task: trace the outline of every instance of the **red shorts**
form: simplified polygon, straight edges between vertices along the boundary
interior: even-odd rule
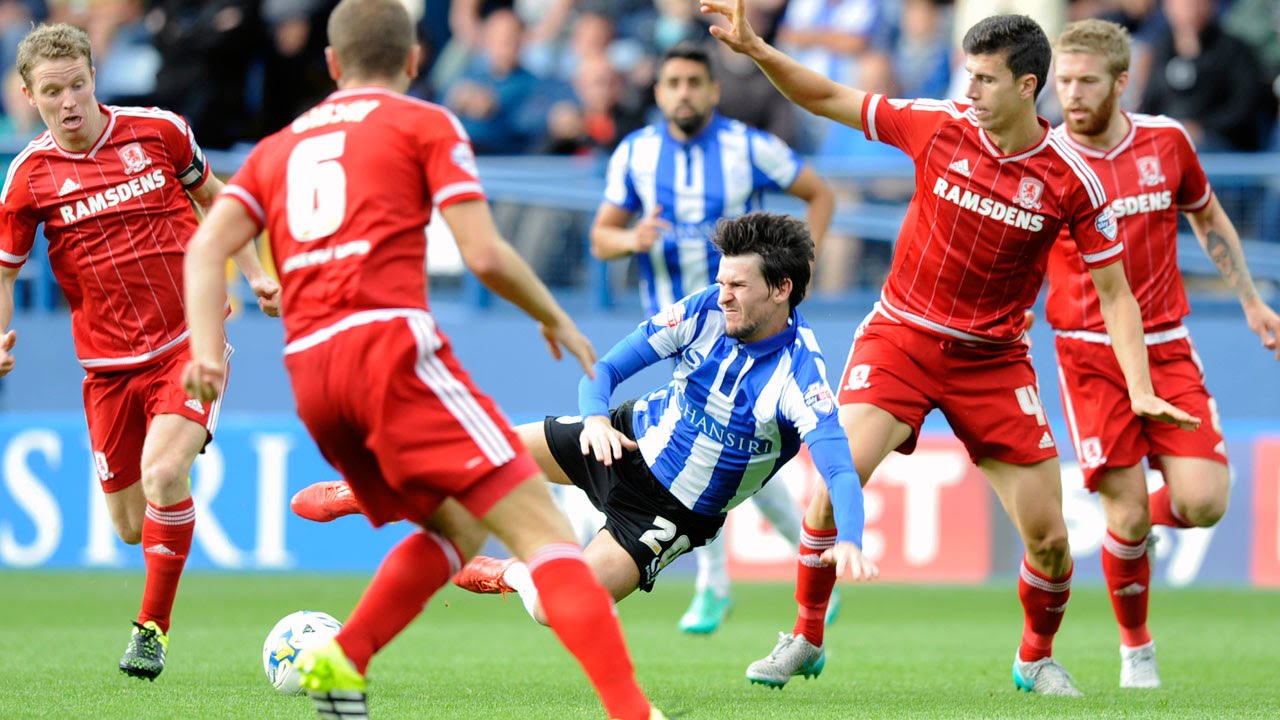
[[[1158,456],[1196,457],[1227,463],[1227,455],[1215,401],[1204,385],[1202,368],[1189,336],[1147,346],[1153,387],[1158,396],[1203,420],[1198,430],[1188,432],[1171,424],[1140,418],[1132,412],[1125,380],[1111,347],[1106,344],[1059,336],[1056,341],[1060,378],[1064,407],[1076,454],[1082,468],[1086,488],[1096,492],[1096,483],[1103,470],[1138,465],[1146,456],[1155,468],[1159,467]]]
[[[1038,392],[1036,376],[1024,344],[991,345],[950,340],[898,322],[877,312],[859,330],[843,372],[838,398],[840,405],[864,403],[879,407],[911,427],[912,435],[896,450],[908,455],[914,450],[924,417],[935,407],[941,410],[974,462],[986,458],[1026,466],[1054,457],[1057,451]]]
[[[513,489],[540,471],[494,402],[475,387],[426,312],[388,311],[368,314],[376,319],[349,327],[310,347],[296,349],[306,338],[291,344],[285,354],[299,415],[325,458],[343,475],[366,516],[376,526],[397,519],[426,520],[448,496],[456,499],[473,515],[480,518]]]
[[[187,397],[182,382],[182,372],[191,355],[185,342],[180,349],[152,364],[120,371],[88,371],[83,382],[83,395],[90,440],[98,478],[105,493],[117,492],[140,480],[142,454],[146,435],[153,417],[164,414],[178,415],[205,426],[208,431],[207,442],[212,439],[225,389],[225,382],[217,400],[208,405]],[[229,359],[233,349],[227,345],[224,359]]]

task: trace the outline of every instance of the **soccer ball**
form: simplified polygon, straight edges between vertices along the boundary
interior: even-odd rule
[[[281,619],[269,632],[263,646],[263,665],[268,680],[280,694],[292,695],[301,692],[301,678],[295,667],[296,658],[302,650],[320,645],[333,638],[343,626],[339,621],[324,612],[304,610],[295,612]]]

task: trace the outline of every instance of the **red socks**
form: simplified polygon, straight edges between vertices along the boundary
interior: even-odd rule
[[[1032,662],[1052,655],[1052,641],[1061,624],[1070,593],[1071,570],[1058,578],[1051,578],[1032,568],[1024,556],[1020,571],[1019,584],[1019,594],[1024,610],[1024,629],[1018,657],[1025,662]]]
[[[636,681],[633,667],[611,597],[596,579],[584,561],[581,548],[574,543],[552,543],[537,550],[526,562],[549,624],[562,643],[579,662],[602,700],[608,717],[623,720],[648,720],[651,705]]]
[[[142,602],[137,622],[155,621],[163,633],[168,633],[171,613],[183,569],[191,547],[195,520],[195,513],[192,498],[188,498],[169,506],[158,506],[148,502],[145,512],[141,538],[146,574]]]
[[[1120,628],[1121,644],[1126,647],[1139,647],[1152,641],[1146,625],[1148,610],[1150,578],[1151,572],[1146,550],[1146,537],[1133,541],[1125,540],[1108,531],[1103,541],[1101,563],[1113,610]]]
[[[1168,485],[1163,485],[1157,490],[1149,494],[1149,508],[1151,524],[1180,528],[1189,528],[1194,526],[1180,516],[1172,505]]]
[[[461,554],[450,540],[433,532],[419,531],[408,536],[389,552],[337,638],[346,655],[361,673],[365,673],[371,658],[419,615],[430,597],[461,568]]]
[[[815,530],[806,523],[802,523],[797,570],[796,599],[798,606],[798,614],[792,635],[802,635],[815,646],[822,646],[824,638],[825,615],[836,580],[836,566],[825,566],[820,563],[821,553],[835,546],[837,529]]]

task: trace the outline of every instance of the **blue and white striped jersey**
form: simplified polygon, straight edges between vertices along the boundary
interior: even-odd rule
[[[725,317],[717,302],[720,285],[713,285],[657,313],[617,344],[595,365],[596,379],[583,378],[579,387],[579,409],[582,416],[607,415],[610,396],[619,383],[645,367],[673,357],[678,360],[670,383],[635,400],[632,429],[643,457],[656,478],[686,507],[704,515],[723,515],[758,491],[798,450],[803,440],[831,491],[839,538],[860,544],[864,520],[861,488],[825,372],[825,363],[813,331],[795,310],[785,331],[749,345],[725,336]]]
[[[609,162],[604,200],[631,212],[646,215],[656,206],[662,207],[660,216],[673,227],[647,254],[639,255],[642,299],[646,313],[653,314],[684,296],[704,288],[716,278],[720,256],[710,241],[717,221],[761,209],[763,191],[790,188],[802,168],[802,159],[777,136],[715,114],[702,132],[685,143],[671,136],[665,121],[631,132],[618,146]]]

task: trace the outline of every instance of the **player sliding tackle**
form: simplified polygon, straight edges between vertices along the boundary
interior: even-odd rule
[[[826,366],[813,333],[797,310],[809,281],[814,245],[802,222],[785,216],[754,213],[719,223],[713,242],[722,254],[715,285],[687,297],[652,317],[611,349],[579,384],[579,416],[553,417],[517,428],[519,436],[551,482],[578,485],[607,517],[604,528],[586,548],[586,559],[604,586],[620,601],[638,588],[650,591],[659,572],[678,556],[717,537],[728,511],[760,490],[805,442],[832,496],[839,533],[832,536],[817,561],[857,580],[876,578],[879,569],[860,550],[864,520],[861,488],[825,376]],[[453,581],[479,593],[517,591],[532,617],[545,624],[546,617],[526,567],[517,561],[477,557]],[[618,383],[667,357],[678,361],[670,383],[609,410],[609,400]]]
[[[788,98],[814,113],[864,131],[867,137],[901,147],[917,164],[916,188],[881,300],[859,329],[840,387],[840,415],[860,478],[867,479],[890,451],[911,452],[926,414],[939,407],[995,490],[1027,549],[1019,573],[1019,595],[1024,611],[1023,635],[1012,666],[1018,687],[1047,695],[1080,695],[1066,670],[1052,658],[1052,645],[1068,600],[1072,567],[1061,503],[1061,479],[1055,444],[1039,401],[1036,377],[1023,342],[1025,317],[1043,280],[1046,256],[1060,229],[1070,230],[1099,295],[1101,314],[1126,383],[1129,406],[1138,415],[1195,428],[1199,421],[1153,394],[1139,311],[1123,272],[1123,247],[1101,183],[1088,165],[1035,115],[1035,99],[1044,86],[1051,54],[1048,40],[1034,20],[1016,15],[989,17],[968,30],[964,38],[970,105],[930,100],[893,100],[844,86],[805,68],[758,37],[745,19],[743,1],[705,0],[702,12],[722,15],[729,23],[711,28],[714,37],[753,60]],[[748,679],[776,687],[823,664],[823,616],[836,578],[829,568],[802,561],[838,537],[829,496],[819,488],[805,516],[806,539],[798,571],[796,624],[769,656],[748,667]]]

